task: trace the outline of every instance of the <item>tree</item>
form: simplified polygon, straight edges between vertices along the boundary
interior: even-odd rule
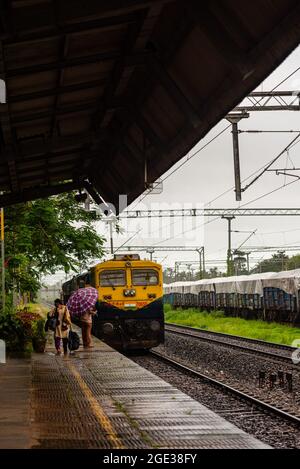
[[[217,267],[213,267],[208,271],[200,273],[200,271],[191,271],[193,270],[185,271],[181,271],[176,274],[174,269],[168,268],[163,272],[164,278],[164,283],[168,284],[177,281],[194,281],[199,280],[203,277],[205,279],[209,279],[226,276],[220,271],[219,271]]]
[[[93,212],[88,212],[76,202],[73,192],[10,207],[5,210],[5,235],[7,290],[11,291],[16,285],[21,293],[28,292],[35,294],[40,287],[40,276],[46,274],[52,274],[61,269],[66,272],[75,271],[87,267],[92,258],[101,258],[103,254],[103,246],[104,238],[98,235],[95,228],[95,222],[101,218]]]
[[[226,276],[226,274],[222,273],[217,267],[213,267],[212,269],[211,267],[208,273],[206,273],[206,278],[212,279],[215,278]]]
[[[286,254],[285,251],[278,251],[277,253],[272,255],[271,259],[266,259],[256,265],[252,272],[253,273],[276,272],[280,272],[285,270],[289,270],[289,264],[291,260]]]
[[[246,255],[244,252],[240,251],[235,251],[234,254],[233,262],[234,270],[235,275],[239,276],[240,275],[244,275],[248,273],[247,266],[247,260]]]
[[[300,269],[300,254],[298,254],[293,256],[287,261],[288,270]]]
[[[175,270],[172,269],[172,268],[168,268],[163,271],[163,280],[165,284],[167,284],[175,282]]]

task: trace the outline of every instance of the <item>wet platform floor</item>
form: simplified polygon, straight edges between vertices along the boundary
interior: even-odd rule
[[[46,353],[33,355],[31,361],[21,362],[11,374],[16,376],[10,380],[5,374],[9,375],[9,364],[0,369],[0,442],[0,448],[12,447],[69,449],[76,448],[136,449],[141,448],[220,449],[265,448],[265,445],[217,415],[172,386],[98,340],[94,339],[94,348],[87,351],[81,349],[69,357],[56,356],[52,343],[47,348]],[[16,383],[18,374],[23,376],[14,392],[10,395]],[[6,410],[1,399],[4,393],[7,386]],[[6,431],[3,430],[3,422],[6,426]],[[13,399],[16,404],[14,412]]]

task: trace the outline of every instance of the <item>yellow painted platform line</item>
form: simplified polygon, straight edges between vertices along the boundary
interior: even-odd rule
[[[90,405],[92,411],[95,416],[99,422],[101,426],[107,434],[108,439],[111,444],[112,448],[117,449],[123,449],[125,448],[120,439],[116,434],[110,421],[99,403],[87,385],[82,378],[80,374],[72,363],[66,362],[70,370],[76,379],[82,391],[86,397]]]

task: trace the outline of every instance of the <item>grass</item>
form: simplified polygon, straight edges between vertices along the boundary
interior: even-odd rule
[[[42,317],[46,317],[48,310],[48,308],[40,304],[36,303],[28,303],[24,306],[26,307],[28,312],[32,313],[36,313],[41,315]]]
[[[292,345],[294,340],[300,340],[300,328],[298,328],[273,322],[269,323],[259,320],[249,320],[238,318],[225,316],[222,312],[218,311],[209,313],[207,312],[201,312],[195,309],[181,310],[183,309],[172,310],[171,305],[165,305],[165,319],[166,323],[171,323],[193,327],[198,329],[202,329],[215,332],[219,332],[234,335],[287,345]]]

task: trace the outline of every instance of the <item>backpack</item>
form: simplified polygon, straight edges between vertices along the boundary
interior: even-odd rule
[[[55,331],[58,324],[58,319],[57,314],[54,316],[50,316],[49,313],[47,319],[45,326],[45,331],[47,332],[48,330]]]
[[[75,332],[71,330],[69,331],[68,340],[68,346],[70,351],[74,351],[78,349],[80,345],[80,340],[79,335]]]

